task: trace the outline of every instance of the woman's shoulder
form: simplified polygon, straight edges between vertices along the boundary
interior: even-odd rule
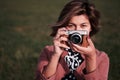
[[[96,51],[97,57],[99,57],[101,59],[109,59],[108,54],[106,52],[98,50],[97,48]]]
[[[49,51],[53,51],[54,48],[53,45],[46,45],[44,49],[45,49]]]
[[[54,47],[51,45],[46,45],[43,49],[40,54],[40,57],[45,57],[50,58],[53,53]]]
[[[50,53],[48,54],[53,53],[54,49],[53,45],[47,45],[43,48],[43,52]]]

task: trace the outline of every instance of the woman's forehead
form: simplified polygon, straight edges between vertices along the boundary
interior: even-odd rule
[[[69,22],[72,23],[82,23],[89,22],[89,20],[87,16],[88,15],[86,15],[82,14],[84,15],[80,15],[74,16],[72,17]]]

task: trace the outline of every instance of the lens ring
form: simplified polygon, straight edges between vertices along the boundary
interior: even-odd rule
[[[82,41],[82,36],[78,33],[73,33],[70,37],[70,41],[75,44],[80,44]]]

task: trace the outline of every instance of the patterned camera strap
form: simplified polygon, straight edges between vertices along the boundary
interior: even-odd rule
[[[67,64],[70,70],[70,73],[66,75],[64,75],[66,76],[61,79],[63,80],[77,80],[73,72],[75,71],[77,67],[79,67],[84,60],[81,56],[80,53],[72,51],[71,49],[67,49],[68,54],[64,57],[65,61]]]

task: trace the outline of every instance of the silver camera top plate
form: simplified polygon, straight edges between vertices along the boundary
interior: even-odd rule
[[[85,30],[70,30],[66,31],[67,33],[68,34],[79,33],[81,35],[88,35],[88,32]]]

